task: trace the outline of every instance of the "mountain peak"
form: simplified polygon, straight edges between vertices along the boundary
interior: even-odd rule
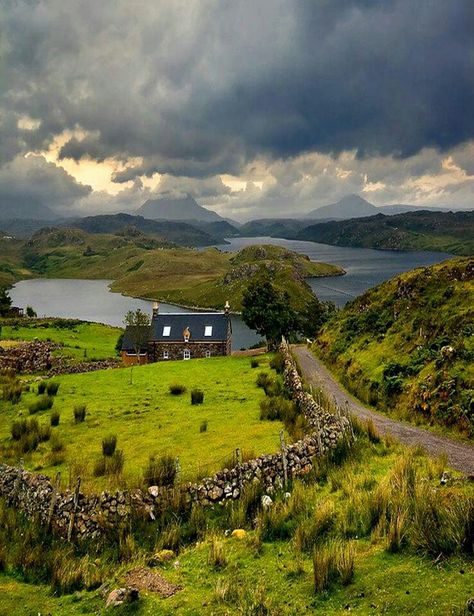
[[[209,222],[222,221],[223,219],[218,214],[199,205],[191,195],[187,194],[181,197],[169,196],[164,195],[156,199],[149,199],[138,209],[136,213],[149,219],[162,220],[179,220]]]
[[[335,203],[314,209],[304,216],[304,218],[317,219],[343,219],[357,217],[369,216],[377,213],[378,209],[358,194],[350,194],[345,196]]]

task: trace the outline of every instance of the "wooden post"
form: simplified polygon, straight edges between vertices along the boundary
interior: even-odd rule
[[[175,461],[175,465],[176,473],[175,483],[179,483],[180,479],[181,472],[181,468],[180,464],[179,457],[176,457]]]
[[[71,543],[73,531],[76,513],[78,507],[81,479],[79,476],[77,479],[73,500],[73,509],[70,515],[67,540],[67,541]]]
[[[56,475],[55,483],[53,484],[50,504],[48,513],[47,526],[48,531],[51,527],[51,526],[54,509],[58,496],[60,485],[61,474],[59,471]]]
[[[282,459],[283,470],[284,482],[284,486],[286,489],[288,482],[288,469],[287,454],[286,447],[283,429],[280,432],[280,444]]]
[[[240,494],[242,493],[243,486],[242,473],[242,467],[241,469],[242,461],[242,453],[240,448],[236,448],[235,453],[237,469]]]

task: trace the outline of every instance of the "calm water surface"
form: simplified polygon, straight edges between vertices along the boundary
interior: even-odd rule
[[[345,276],[307,279],[319,299],[332,301],[341,306],[369,288],[373,287],[398,274],[417,267],[435,264],[451,257],[449,254],[437,252],[382,251],[370,249],[337,247],[313,242],[266,237],[234,238],[228,240],[229,244],[217,247],[225,251],[235,251],[247,246],[257,244],[269,244],[281,246],[309,256],[311,260],[325,262],[341,266],[346,272]]]
[[[14,305],[24,307],[31,305],[39,316],[70,318],[74,318],[123,327],[123,318],[127,311],[139,308],[151,315],[153,302],[124,296],[118,293],[110,292],[108,285],[113,281],[107,280],[44,279],[34,279],[19,282],[11,289],[10,293]],[[255,344],[260,338],[254,331],[249,329],[236,314],[232,317],[233,339],[233,348],[238,349]],[[170,304],[160,303],[160,311],[164,313],[189,312],[189,310]]]
[[[308,279],[309,284],[320,299],[333,301],[340,306],[368,289],[402,272],[421,266],[427,266],[441,261],[451,256],[440,252],[403,252],[337,247],[310,242],[264,237],[251,238],[231,238],[228,245],[218,246],[224,251],[234,251],[246,246],[256,244],[274,244],[308,255],[310,259],[340,265],[346,272],[345,276]],[[18,282],[10,292],[14,305],[24,307],[31,304],[39,316],[71,318],[100,322],[116,326],[123,326],[123,317],[128,310],[140,308],[151,314],[151,302],[124,296],[109,291],[110,280],[35,279]],[[246,326],[238,316],[232,316],[233,349],[251,346],[260,338]],[[189,311],[171,304],[160,303],[160,311],[165,313]]]

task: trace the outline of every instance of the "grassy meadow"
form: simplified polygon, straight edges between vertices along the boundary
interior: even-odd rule
[[[252,368],[250,357],[236,357],[199,359],[188,362],[173,362],[63,376],[52,379],[59,386],[52,409],[38,410],[33,416],[41,425],[49,426],[53,413],[59,413],[59,425],[52,427],[48,440],[39,444],[35,451],[23,456],[27,467],[52,475],[60,470],[65,482],[80,474],[86,489],[101,489],[117,478],[94,477],[94,464],[102,457],[102,439],[110,435],[117,436],[117,449],[124,453],[124,466],[119,482],[139,483],[150,456],[170,454],[179,458],[183,480],[206,475],[221,468],[238,446],[246,453],[270,453],[278,449],[281,422],[260,421],[259,401],[266,396],[256,385],[257,374],[268,365],[268,356],[259,358],[259,369]],[[23,394],[18,403],[2,401],[0,436],[5,456],[9,451],[13,421],[29,417],[29,407],[42,399],[36,379],[30,381],[30,391]],[[204,404],[191,405],[190,392],[197,388],[204,392]],[[169,387],[174,384],[183,385],[187,390],[179,395],[170,394]],[[75,421],[74,408],[85,408],[85,421]]]
[[[138,603],[114,609],[120,615],[246,615],[289,616],[296,614],[317,614],[334,616],[346,613],[431,616],[465,614],[465,604],[472,595],[472,538],[468,526],[474,514],[474,486],[455,478],[442,487],[439,480],[445,461],[427,459],[422,450],[409,450],[358,426],[356,444],[350,449],[342,448],[330,459],[318,463],[310,476],[289,486],[290,497],[276,493],[269,509],[262,509],[258,487],[248,490],[239,503],[214,509],[175,512],[165,521],[158,519],[148,535],[139,529],[104,552],[89,547],[87,556],[51,540],[42,544],[41,553],[34,549],[38,531],[28,531],[29,523],[7,516],[0,503],[0,547],[7,536],[12,540],[2,551],[3,572],[0,576],[0,614],[50,613],[54,615],[106,614],[105,601],[97,587],[105,580],[109,589],[121,586],[128,571],[154,562],[150,570],[182,588],[174,596],[164,599],[152,592],[142,591]],[[151,557],[164,549],[173,550],[172,560],[160,561]],[[231,535],[232,529],[244,529],[243,539]]]
[[[79,360],[99,360],[117,357],[115,346],[122,329],[102,324],[63,319],[19,319],[21,320],[0,322],[1,329],[0,346],[7,341],[15,342],[39,340],[44,341],[49,341],[62,345],[55,353]]]

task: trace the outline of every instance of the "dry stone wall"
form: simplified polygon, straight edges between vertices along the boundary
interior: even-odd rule
[[[288,346],[284,341],[280,349],[284,357],[284,380],[287,388],[310,427],[309,434],[300,441],[286,446],[282,443],[281,452],[271,455],[265,455],[221,471],[197,484],[188,484],[181,486],[189,500],[207,506],[238,499],[245,485],[260,481],[267,494],[284,487],[291,478],[305,475],[311,470],[314,457],[322,455],[336,446],[341,438],[352,438],[349,419],[342,412],[330,413],[308,393],[304,391],[303,384]],[[9,505],[50,527],[61,536],[71,539],[98,538],[109,529],[137,515],[154,520],[157,507],[163,498],[165,489],[153,486],[146,492],[140,490],[130,491],[104,492],[99,495],[84,495],[77,486],[75,491],[59,492],[50,478],[15,467],[0,464],[0,497],[4,497]]]

